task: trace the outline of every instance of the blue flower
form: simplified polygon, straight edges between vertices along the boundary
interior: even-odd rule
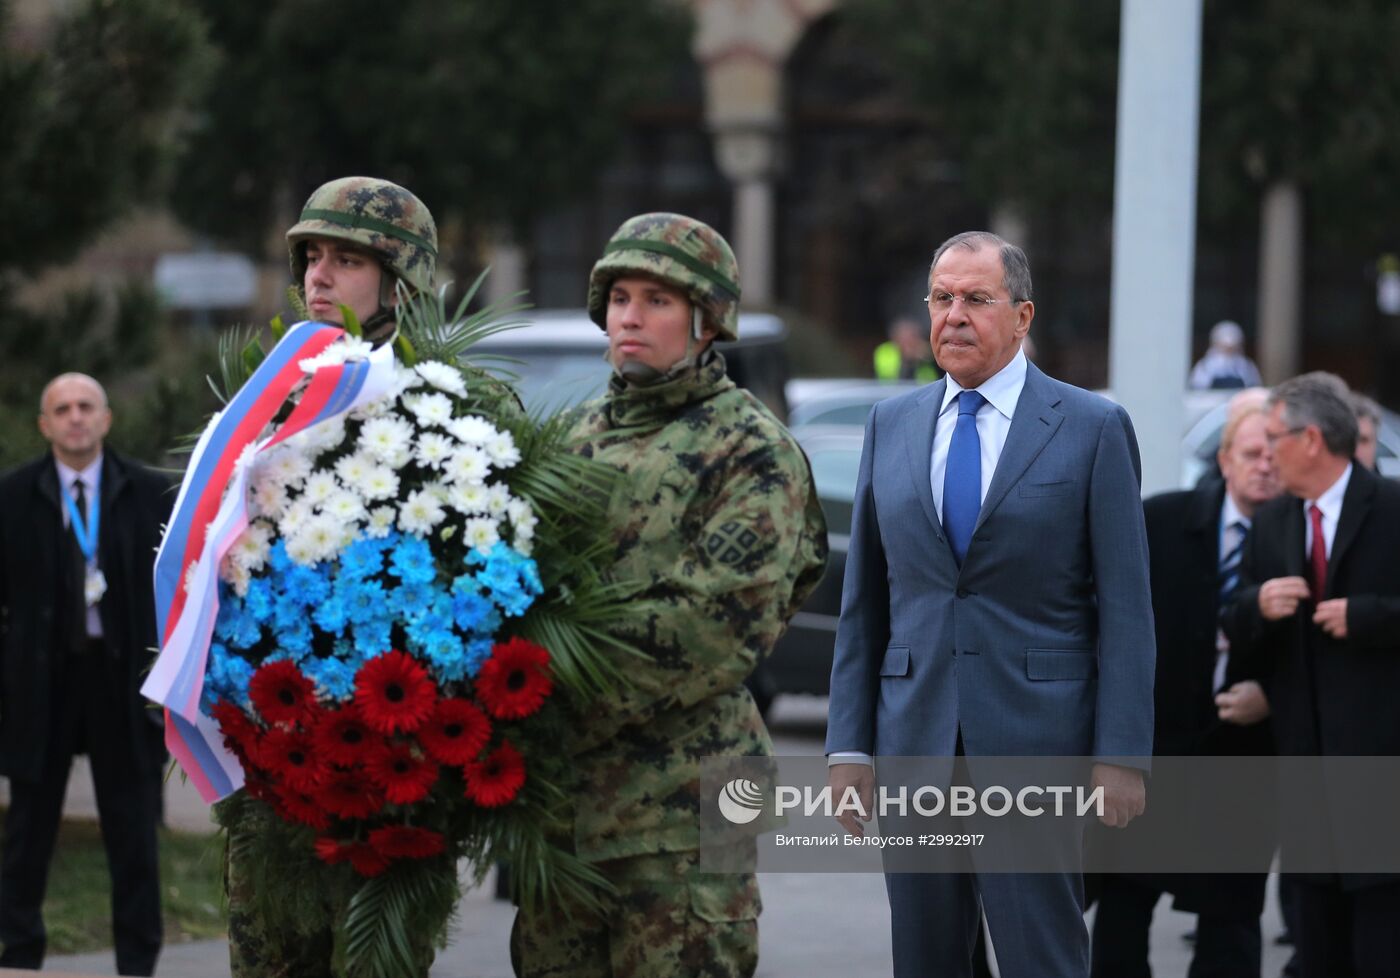
[[[356,667],[338,658],[319,658],[311,657],[301,665],[303,671],[316,686],[318,695],[338,702],[347,700],[353,696]]]
[[[426,541],[409,535],[400,540],[390,555],[390,565],[395,574],[405,583],[419,582],[430,583],[435,579],[436,572],[430,547]]]
[[[274,613],[276,603],[270,582],[267,578],[259,577],[250,580],[244,600],[245,606],[248,612],[255,620],[261,624],[269,623]]]
[[[295,659],[299,659],[311,652],[313,637],[311,623],[306,617],[299,617],[291,628],[279,630],[275,637],[278,647]]]
[[[453,603],[452,607],[454,619],[459,628],[469,632],[478,630],[493,611],[493,605],[479,593],[460,590],[454,587]],[[467,578],[458,578],[459,582]]]
[[[342,579],[337,586],[337,590],[345,606],[345,612],[348,619],[358,626],[387,619],[393,613],[388,604],[383,584],[378,581],[368,580],[363,581]]]
[[[414,617],[429,607],[438,592],[429,582],[414,581],[405,583],[394,589],[391,599],[395,610],[399,616],[406,619]]]
[[[271,546],[268,558],[268,565],[274,573],[280,575],[291,569],[295,566],[286,552],[285,541],[279,537]]]
[[[475,678],[484,663],[491,655],[493,644],[490,638],[476,638],[467,643],[466,650],[466,671],[469,676]]]
[[[356,578],[365,578],[383,571],[383,550],[379,541],[372,538],[362,538],[353,542],[340,554],[339,563],[340,577],[348,576]]]
[[[323,563],[311,567],[295,566],[285,574],[285,588],[282,593],[284,600],[290,598],[308,607],[318,604],[326,598],[331,588],[327,565]]]
[[[462,640],[450,632],[436,632],[424,644],[424,653],[429,660],[440,682],[448,682],[460,680],[465,677],[467,665]]]
[[[370,622],[355,624],[353,642],[355,651],[362,660],[384,653],[391,648],[392,629],[388,621],[379,620]]]
[[[338,586],[335,591],[318,605],[312,615],[312,620],[319,629],[328,633],[337,634],[344,630],[348,621],[348,616],[343,593]]]
[[[201,702],[207,701],[209,710],[218,699],[227,699],[245,708],[251,706],[246,689],[254,671],[250,663],[241,657],[230,653],[224,645],[214,642],[210,647],[206,668],[205,685]]]

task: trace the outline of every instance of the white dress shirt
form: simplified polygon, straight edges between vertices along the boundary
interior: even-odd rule
[[[1310,514],[1310,507],[1315,504],[1321,512],[1321,520],[1324,537],[1325,552],[1330,560],[1342,508],[1343,499],[1353,470],[1353,464],[1349,463],[1339,478],[1326,490],[1314,500],[1304,500],[1303,505],[1305,533],[1304,550],[1305,561],[1311,558],[1312,546],[1312,520]]]
[[[981,474],[980,499],[985,499],[1006,440],[1014,413],[1025,384],[1028,362],[1023,350],[1019,348],[1009,363],[976,389],[989,402],[977,413],[976,422],[980,446]],[[935,508],[941,522],[944,484],[948,455],[957,415],[956,398],[964,389],[951,375],[947,375],[945,392],[935,428],[930,465],[931,486]],[[829,754],[829,764],[844,763],[871,763],[869,754],[842,751]]]
[[[1027,361],[1023,351],[1019,348],[1010,362],[976,389],[989,402],[977,413],[976,422],[980,445],[981,469],[980,499],[985,499],[1008,434],[1014,412],[1024,387],[1027,371]],[[947,459],[957,416],[956,398],[965,389],[949,374],[933,441],[930,473],[934,504],[941,522]]]
[[[74,483],[81,480],[88,512],[84,514],[85,522],[90,523],[90,515],[96,502],[100,499],[100,479],[103,456],[100,451],[95,460],[79,472],[56,458],[55,462],[61,487],[60,496],[62,517],[65,530],[71,523],[67,504],[61,500],[64,493],[76,498]],[[87,636],[100,639],[103,633],[98,607],[94,605],[87,608],[86,619]],[[91,563],[96,564],[97,554]]]

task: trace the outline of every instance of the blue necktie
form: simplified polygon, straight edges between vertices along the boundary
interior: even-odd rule
[[[1230,548],[1220,560],[1219,569],[1219,605],[1222,610],[1229,604],[1238,588],[1239,582],[1243,547],[1248,527],[1243,521],[1236,520],[1227,527],[1233,537]]]
[[[981,505],[981,460],[980,441],[976,425],[976,414],[986,400],[979,392],[964,390],[958,396],[958,414],[949,449],[945,473],[942,511],[943,523],[957,563],[960,567],[968,550]]]

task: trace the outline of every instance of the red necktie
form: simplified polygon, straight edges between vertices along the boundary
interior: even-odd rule
[[[1308,507],[1312,531],[1311,562],[1311,584],[1313,603],[1319,602],[1323,599],[1327,578],[1327,563],[1326,543],[1323,530],[1321,510],[1315,504]]]

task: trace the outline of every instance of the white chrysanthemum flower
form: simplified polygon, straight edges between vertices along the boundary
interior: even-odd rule
[[[513,528],[517,542],[531,540],[538,523],[538,518],[535,514],[533,508],[528,501],[516,498],[511,500],[507,506],[507,512]]]
[[[362,499],[353,492],[342,489],[334,493],[320,505],[320,509],[323,514],[334,518],[340,522],[342,526],[361,520],[366,515],[366,508]]]
[[[380,506],[370,510],[369,518],[365,527],[365,534],[372,538],[385,538],[392,529],[397,515],[393,506]]]
[[[446,427],[457,439],[468,445],[477,446],[482,446],[499,434],[498,430],[488,421],[480,416],[471,415],[453,419]]]
[[[480,449],[467,446],[458,449],[443,467],[445,477],[452,482],[462,484],[482,483],[490,473],[490,462],[485,452]]]
[[[292,562],[304,566],[310,566],[317,562],[317,558],[314,545],[305,534],[300,532],[285,538],[285,549],[288,557]]]
[[[426,490],[418,490],[411,493],[401,506],[399,513],[398,525],[403,531],[422,536],[426,535],[445,518],[446,513],[441,503],[433,492]]]
[[[232,590],[240,597],[245,597],[251,577],[249,570],[238,562],[231,553],[226,555],[219,565],[219,578],[231,586]]]
[[[338,417],[331,420],[320,423],[308,429],[309,438],[307,455],[314,456],[338,447],[343,443],[346,435],[346,425],[343,417]]]
[[[266,521],[254,520],[244,531],[234,543],[228,552],[228,556],[247,572],[260,571],[265,565],[271,546],[273,529]]]
[[[412,368],[404,366],[395,360],[394,384],[400,395],[404,392],[423,386],[425,379]]]
[[[265,455],[271,456],[265,464],[259,466],[259,479],[265,478],[276,482],[288,489],[298,489],[312,471],[312,463],[306,455],[292,447],[280,447]]]
[[[256,515],[264,516],[275,520],[284,513],[289,502],[287,488],[281,483],[270,480],[256,482],[249,497]]]
[[[377,465],[370,470],[362,481],[354,487],[367,499],[372,500],[391,499],[397,497],[400,483],[399,476],[393,469],[386,465]]]
[[[508,487],[502,484],[489,486],[487,494],[487,511],[494,517],[500,518],[506,514],[509,505],[513,498],[510,494]]]
[[[439,361],[425,361],[415,365],[414,371],[435,388],[460,397],[467,393],[467,386],[460,372],[455,368]]]
[[[335,473],[343,484],[353,489],[360,489],[368,475],[376,466],[374,459],[364,452],[360,451],[343,457],[336,462],[334,468]]]
[[[307,479],[302,498],[314,504],[322,504],[342,488],[334,472],[326,471],[318,471]]]
[[[444,506],[448,505],[451,497],[451,491],[448,485],[440,481],[434,481],[424,484],[423,491],[430,493]]]
[[[407,451],[412,439],[413,429],[409,423],[396,415],[388,415],[370,420],[363,425],[359,438],[359,446],[379,461],[391,464],[393,459]]]
[[[438,433],[425,433],[418,436],[416,458],[420,465],[432,468],[439,468],[452,454],[456,446],[455,442],[446,436]]]
[[[299,533],[314,516],[314,511],[311,503],[303,499],[299,499],[288,507],[286,511],[278,521],[278,533],[285,538],[289,538]]]
[[[404,397],[402,402],[416,418],[421,425],[432,425],[443,426],[452,420],[452,401],[443,393],[430,393],[413,396]]]
[[[348,361],[367,359],[373,349],[371,344],[361,339],[345,335],[339,340],[330,344],[316,356],[299,360],[299,367],[306,373],[313,373],[318,369],[340,365]]]
[[[495,465],[501,468],[508,468],[519,463],[521,459],[521,455],[514,442],[512,435],[508,432],[499,432],[485,444],[485,449]]]
[[[466,520],[463,537],[464,542],[468,547],[484,551],[488,550],[500,540],[499,526],[496,520],[486,517],[479,517]]]
[[[392,407],[397,393],[391,390],[382,396],[357,407],[348,414],[349,419],[361,421],[385,415]]]
[[[458,512],[467,515],[471,515],[485,512],[488,500],[488,493],[483,483],[454,484],[449,491],[449,505]]]
[[[344,528],[340,522],[327,514],[314,517],[297,533],[297,539],[304,541],[307,550],[311,556],[310,563],[330,559],[340,550]],[[288,541],[288,552],[291,553],[291,541]]]
[[[255,442],[251,442],[243,448],[235,462],[234,469],[235,472],[241,472],[249,469],[255,465],[257,457],[257,450]]]

